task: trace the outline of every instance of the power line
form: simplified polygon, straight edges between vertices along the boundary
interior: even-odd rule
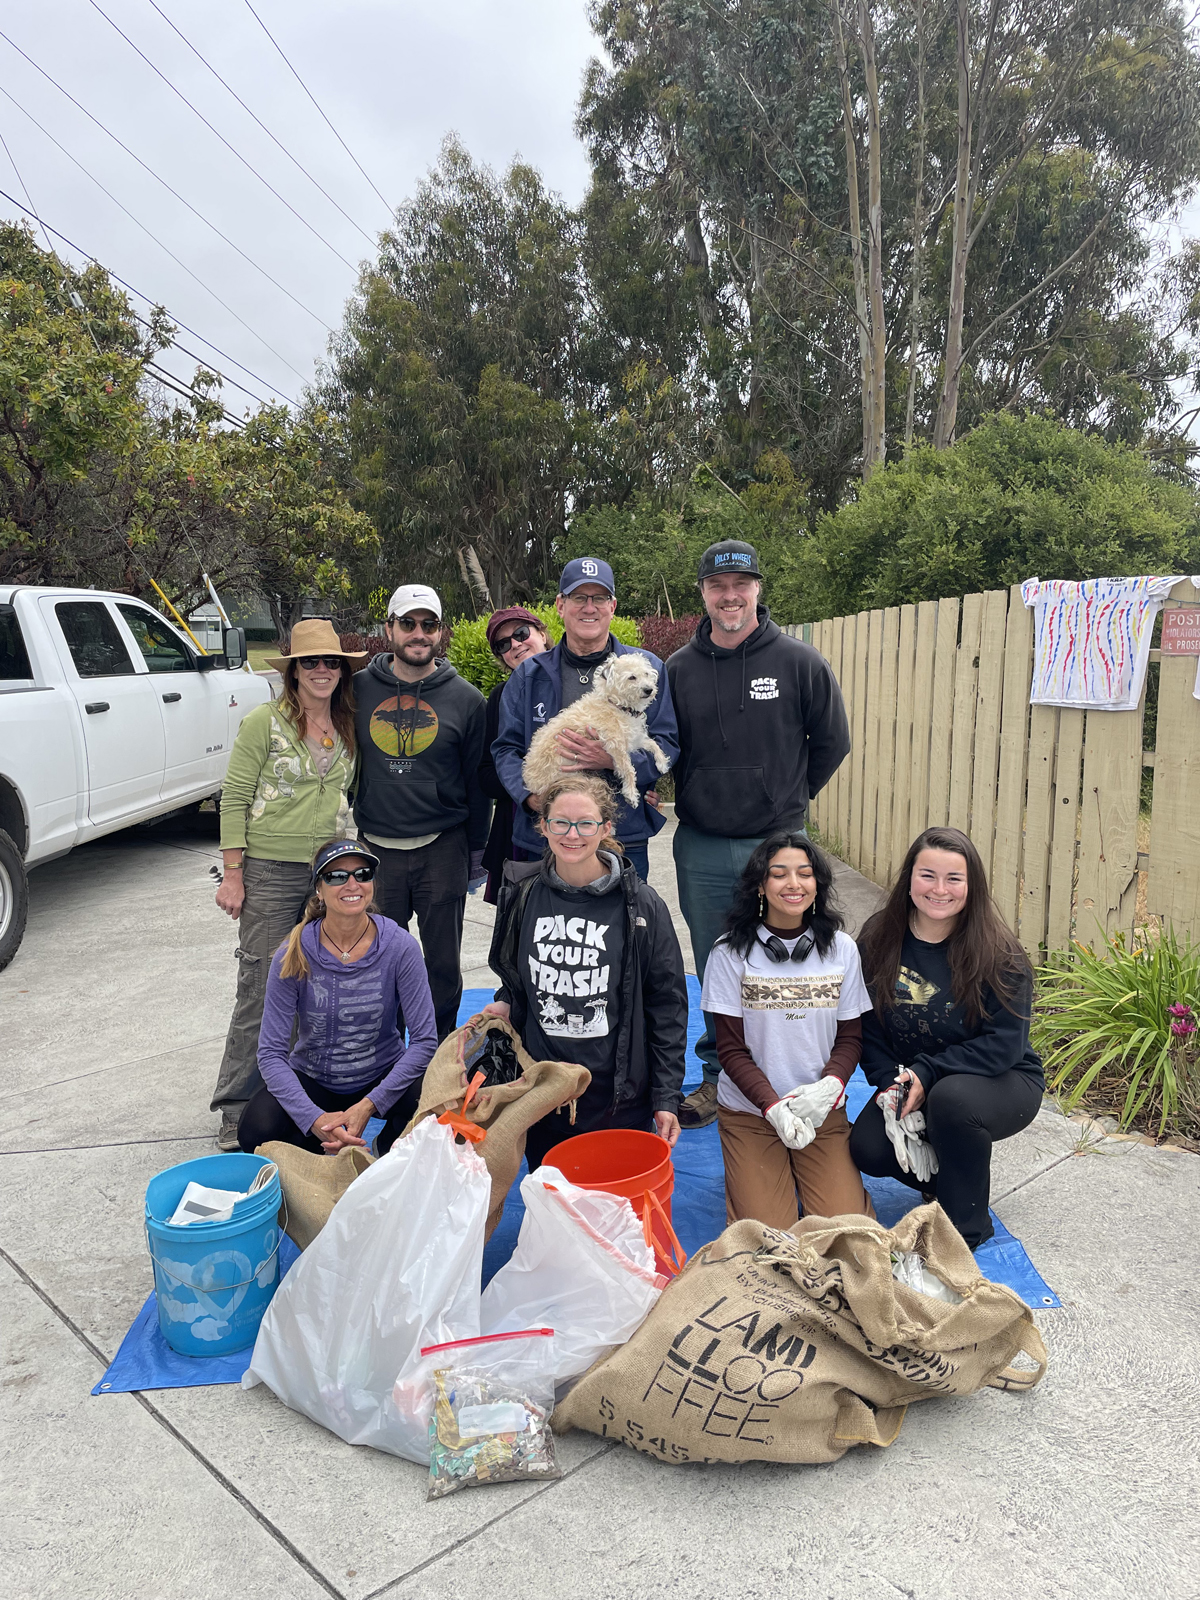
[[[377,240],[353,218],[261,120],[201,52],[154,0],[147,0],[151,6],[259,127],[324,197],[368,242],[373,248]]]
[[[159,183],[178,201],[277,289],[326,330],[332,332],[323,318],[287,289],[153,169],[7,35],[0,29],[0,36],[15,50],[46,80],[145,171]]]
[[[7,89],[0,83],[0,90],[62,153],[100,188],[102,192],[180,267],[244,327],[263,343],[265,347],[304,383],[306,378],[281,353],[277,351],[192,270],[161,241],[74,156],[14,99]]]
[[[190,386],[173,374],[151,361],[146,361],[144,367],[158,383],[185,397],[206,400],[212,398],[203,392]],[[222,418],[240,431],[245,429],[245,420],[237,417],[222,406]]]
[[[215,136],[289,211],[309,231],[352,271],[357,272],[357,268],[286,200],[236,147],[221,133],[132,40],[95,0],[87,1],[151,69]]]
[[[6,155],[19,184],[23,190],[29,203],[30,213],[40,223],[33,202],[31,194],[9,146],[4,138],[2,131],[0,131],[0,143],[3,147]],[[43,223],[41,225],[48,249],[53,249],[49,236]]]
[[[251,369],[245,366],[173,314],[167,312],[173,324],[208,346],[226,361],[270,391],[276,387]],[[86,260],[96,261],[96,258],[60,231],[45,222],[32,206],[26,207],[0,188],[0,196],[32,218],[45,232],[52,234]],[[153,308],[160,303],[97,261],[97,265],[125,289]],[[212,369],[217,370],[207,359],[188,350],[173,339],[173,345]],[[229,382],[254,398],[260,398],[221,372],[220,375]],[[295,409],[299,409],[299,403],[283,393],[282,398]],[[130,313],[147,328],[153,326],[136,313]]]
[[[372,180],[322,108],[249,0],[244,0],[248,9],[277,52],[357,169],[387,209],[390,219],[394,214],[393,207]]]

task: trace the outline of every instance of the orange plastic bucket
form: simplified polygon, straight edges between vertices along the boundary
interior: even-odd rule
[[[687,1257],[671,1225],[671,1198],[675,1184],[669,1143],[657,1134],[627,1128],[582,1134],[559,1143],[546,1152],[542,1164],[557,1168],[567,1180],[580,1188],[604,1191],[628,1198],[641,1219],[647,1244],[654,1250],[658,1270],[674,1277],[686,1263]]]

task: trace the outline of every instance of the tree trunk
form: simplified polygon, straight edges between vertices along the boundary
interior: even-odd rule
[[[972,115],[970,73],[971,68],[968,0],[957,0],[958,96],[957,141],[958,148],[954,197],[950,290],[943,364],[943,384],[934,426],[933,443],[940,450],[954,441],[963,351],[963,330],[967,268],[970,245],[970,194]]]
[[[917,114],[911,280],[911,298],[908,371],[904,442],[906,451],[912,446],[914,429],[915,397],[918,374],[918,359],[921,329],[924,232],[924,174],[926,135],[925,89],[926,63],[925,57],[924,0],[913,0],[917,49]]]
[[[875,458],[873,384],[873,347],[870,335],[869,315],[861,236],[861,212],[858,179],[858,158],[847,57],[840,4],[834,2],[834,42],[841,89],[848,193],[849,229],[860,356],[863,443],[862,448],[862,474],[865,481],[871,474]]]
[[[859,0],[858,8],[860,37],[867,96],[868,128],[868,256],[871,348],[871,453],[864,461],[864,480],[884,464],[886,453],[886,325],[883,292],[881,170],[881,142],[878,83],[874,35],[869,0]]]
[[[457,554],[460,569],[478,616],[482,607],[483,614],[489,614],[495,608],[479,558],[473,544],[469,544],[464,547],[459,547]]]

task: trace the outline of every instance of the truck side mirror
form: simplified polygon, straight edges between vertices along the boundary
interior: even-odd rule
[[[246,660],[246,641],[245,630],[240,627],[224,627],[223,633],[224,655],[227,668],[234,670],[242,668]]]

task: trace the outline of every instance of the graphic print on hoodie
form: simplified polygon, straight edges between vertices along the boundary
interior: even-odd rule
[[[535,1058],[570,1060],[587,1067],[603,1083],[613,1076],[624,946],[626,909],[619,879],[610,892],[597,894],[552,887],[540,878],[531,891],[524,911],[518,948],[520,969],[529,1002],[524,1042]]]
[[[470,850],[481,850],[486,842],[491,804],[479,785],[479,766],[483,753],[486,707],[482,694],[443,660],[432,665],[428,676],[413,685],[397,679],[391,669],[391,656],[383,653],[355,675],[356,732],[361,761],[353,812],[357,826],[368,838],[410,838],[440,833],[466,823]]]

